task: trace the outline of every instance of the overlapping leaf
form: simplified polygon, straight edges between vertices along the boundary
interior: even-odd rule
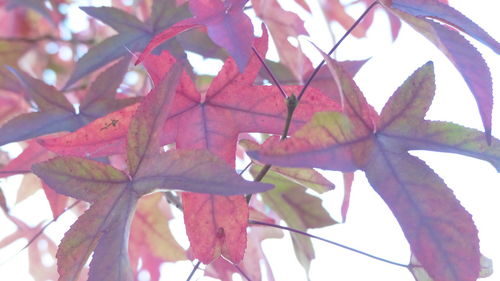
[[[70,86],[85,76],[115,60],[128,55],[130,51],[134,52],[143,50],[158,31],[162,30],[176,22],[188,16],[187,10],[185,5],[176,8],[175,1],[154,1],[152,17],[146,24],[142,22],[134,16],[118,9],[107,7],[86,7],[80,8],[89,15],[113,27],[119,33],[106,39],[93,47],[83,56],[77,62],[74,70],[66,84],[66,88]]]
[[[89,273],[89,280],[133,280],[128,254],[128,240],[131,222],[138,198],[157,189],[183,189],[193,191],[232,194],[262,191],[268,189],[269,185],[247,182],[236,175],[231,167],[204,151],[181,151],[175,150],[162,153],[159,143],[159,131],[167,116],[169,107],[175,91],[182,68],[177,63],[141,104],[131,123],[127,140],[129,175],[108,165],[82,158],[70,157],[58,157],[43,163],[35,164],[32,169],[38,175],[51,187],[59,193],[94,203],[90,209],[80,217],[64,237],[58,252],[58,268],[61,280],[75,280],[90,254],[94,252]],[[207,161],[197,161],[205,158]]]
[[[14,75],[3,66],[6,65],[13,67],[17,67],[17,63],[20,57],[24,55],[29,48],[31,47],[30,44],[23,42],[16,42],[4,40],[0,40],[0,67],[0,84],[0,88],[11,91],[18,91],[20,87],[16,80]]]
[[[476,229],[471,217],[461,205],[442,180],[422,161],[406,152],[411,149],[422,149],[457,153],[470,156],[491,162],[497,170],[500,157],[500,141],[494,138],[490,147],[481,138],[481,132],[448,123],[423,120],[434,94],[434,84],[432,63],[428,63],[412,75],[394,94],[383,109],[375,131],[371,131],[368,125],[364,131],[356,130],[352,125],[364,119],[361,108],[352,107],[354,115],[350,114],[350,118],[334,113],[325,113],[316,115],[311,122],[298,131],[293,137],[280,143],[272,139],[266,143],[261,151],[250,153],[259,160],[274,164],[295,166],[318,167],[343,171],[364,170],[370,183],[386,202],[402,227],[403,231],[411,246],[412,251],[432,278],[439,280],[476,280],[479,274],[479,243]],[[340,76],[345,93],[357,88],[347,76]]]
[[[253,38],[253,26],[249,18],[243,11],[243,7],[248,0],[228,0],[223,2],[215,0],[190,0],[189,7],[194,17],[184,20],[165,30],[153,38],[139,58],[137,63],[141,62],[155,48],[165,41],[189,29],[202,25],[206,26],[209,37],[220,46],[224,47],[235,60],[240,70],[244,70],[250,58]]]
[[[421,0],[417,1],[397,0],[392,1],[382,1],[385,7],[395,14],[410,25],[417,31],[423,35],[439,48],[455,66],[462,75],[475,98],[485,130],[486,138],[489,144],[491,140],[493,96],[492,91],[492,81],[489,69],[481,55],[465,38],[456,31],[446,27],[450,26],[466,33],[489,47],[498,54],[500,51],[500,44],[476,24],[459,12],[449,6],[442,3],[436,0]],[[444,26],[429,19],[429,18],[436,19],[448,25]]]
[[[127,69],[130,58],[125,58],[124,60],[111,67],[98,76],[92,85],[88,93],[82,101],[79,113],[76,112],[73,106],[66,98],[63,93],[37,79],[33,78],[22,71],[11,68],[11,70],[19,79],[23,86],[26,100],[35,104],[36,112],[25,113],[10,120],[0,128],[0,145],[8,143],[32,138],[52,133],[66,131],[74,131],[89,122],[97,118],[119,109],[137,102],[137,98],[115,99],[116,90],[122,81]]]
[[[268,183],[274,184],[275,188],[267,192],[261,194],[264,203],[271,208],[292,228],[305,231],[310,228],[315,228],[322,227],[334,224],[335,222],[321,204],[321,199],[305,192],[305,188],[281,175],[271,170],[266,175],[262,181]],[[297,258],[308,274],[310,267],[310,263],[315,257],[314,251],[310,237],[292,233],[292,240]],[[255,165],[251,168],[251,172],[254,176],[258,174],[263,167]]]

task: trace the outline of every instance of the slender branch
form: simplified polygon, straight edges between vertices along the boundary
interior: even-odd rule
[[[356,21],[346,32],[328,53],[329,57],[338,47],[343,41],[353,30],[364,18],[373,7],[377,4],[378,4],[378,1],[373,1],[375,2],[371,3],[363,13]],[[319,71],[322,66],[323,66],[325,62],[324,58],[319,65],[318,65],[310,76],[299,94],[297,99],[300,101],[302,97],[312,81]]]
[[[200,265],[201,263],[201,261],[198,261],[191,272],[186,281],[190,281],[196,271]]]
[[[173,205],[182,212],[183,210],[182,204],[180,198],[172,192],[171,191],[167,191],[163,193],[168,203]]]
[[[298,230],[291,228],[274,224],[258,221],[252,220],[247,221],[251,224],[263,225],[290,231],[296,233],[313,238],[320,240],[325,242],[345,249],[371,258],[377,260],[390,264],[395,265],[401,267],[408,268],[408,265],[392,261],[373,255],[360,250],[355,249],[351,247],[329,240]]]
[[[92,39],[81,39],[73,38],[68,40],[60,38],[61,37],[56,37],[50,34],[47,34],[36,37],[29,38],[23,37],[0,37],[0,40],[9,41],[22,42],[34,44],[43,41],[50,41],[67,43],[78,44],[94,44],[96,40]]]
[[[6,170],[4,171],[0,171],[0,174],[25,174],[33,172],[30,170]]]
[[[239,272],[246,280],[251,281],[252,281],[248,275],[237,265],[237,264],[233,263],[232,264]]]
[[[252,47],[252,49],[255,54],[260,61],[262,65],[268,73],[276,86],[279,88],[280,92],[284,98],[288,98],[288,96],[284,90],[281,86],[277,79],[267,65],[263,59],[254,47]]]
[[[73,208],[82,201],[78,200],[69,206],[60,214],[55,217],[45,225],[30,239],[29,240],[26,245],[10,258],[4,262],[0,263],[0,265],[2,265],[6,263],[10,260],[29,247],[45,230],[45,229],[53,223],[57,221],[59,217],[67,211]]]
[[[243,170],[238,173],[239,177],[240,176],[247,170],[248,170],[248,169],[252,164],[252,162],[251,162],[247,164]]]

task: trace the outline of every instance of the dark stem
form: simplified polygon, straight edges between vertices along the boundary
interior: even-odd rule
[[[183,210],[182,204],[180,198],[172,192],[171,191],[167,191],[163,193],[168,203],[173,205],[182,212]]]
[[[268,73],[276,86],[279,88],[280,92],[284,98],[288,98],[288,96],[272,72],[267,65],[263,59],[254,47],[252,47],[252,49],[255,54],[260,61],[262,65]]]
[[[21,42],[30,43],[32,44],[37,43],[43,41],[50,41],[67,43],[76,44],[94,44],[96,40],[92,39],[89,39],[85,40],[73,38],[73,39],[66,40],[59,37],[56,37],[50,34],[46,34],[40,36],[31,38],[17,37],[1,37],[0,40],[8,41]]]
[[[363,13],[356,21],[346,32],[328,53],[329,57],[338,47],[343,41],[352,31],[364,18],[373,7],[377,4],[378,4],[378,1],[373,1],[375,2],[371,3]],[[301,91],[299,94],[297,99],[300,101],[302,97],[312,81],[319,71],[322,66],[323,66],[325,62],[324,58],[321,62],[315,69],[306,82]]]
[[[201,263],[201,261],[198,261],[191,272],[187,279],[187,281],[190,281],[196,271],[200,265]]]
[[[0,174],[25,174],[33,172],[30,170],[6,170],[4,171],[0,171]]]
[[[233,263],[233,265],[246,280],[251,281],[250,277],[236,264]]]
[[[57,221],[59,217],[67,211],[73,208],[82,201],[78,200],[66,208],[62,213],[55,217],[45,225],[28,241],[26,245],[22,248],[15,254],[5,262],[0,264],[1,265],[5,264],[7,262],[12,258],[16,256],[31,245],[45,230],[45,229],[53,223]],[[19,227],[18,225],[15,226]]]
[[[371,258],[377,260],[394,265],[401,267],[408,268],[408,265],[392,261],[373,255],[353,248],[333,241],[329,240],[310,234],[306,232],[287,227],[269,223],[258,221],[253,220],[249,220],[249,224],[254,224],[268,226],[281,229],[286,230],[306,236],[320,240],[325,242],[357,253]]]
[[[251,162],[247,164],[243,170],[238,173],[239,177],[240,176],[247,170],[248,170],[248,169],[252,164],[252,162]]]

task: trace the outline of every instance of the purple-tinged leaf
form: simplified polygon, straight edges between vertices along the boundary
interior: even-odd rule
[[[305,125],[295,133],[291,139],[282,141],[277,137],[272,137],[267,140],[260,151],[249,151],[248,154],[259,161],[265,163],[271,163],[274,165],[294,167],[313,167],[350,172],[357,170],[361,163],[357,163],[353,151],[357,151],[357,154],[361,154],[365,149],[355,149],[354,146],[362,145],[372,137],[370,135],[358,137],[353,133],[354,129],[349,119],[345,116],[336,112],[321,112],[315,114],[310,122]]]
[[[99,20],[108,25],[114,29],[118,32],[149,32],[149,28],[142,22],[134,16],[119,9],[111,7],[93,7],[80,7],[81,11],[82,10],[90,16]]]
[[[109,17],[102,8],[86,7],[84,11],[96,16],[102,21],[113,25],[119,33],[106,39],[93,47],[83,56],[79,60],[76,64],[74,71],[66,83],[65,88],[67,88],[85,76],[111,62],[117,59],[130,54],[130,52],[138,52],[143,50],[148,44],[157,32],[158,33],[179,20],[186,17],[186,9],[185,5],[165,11],[164,5],[160,5],[162,9],[157,12],[164,12],[156,15],[153,20],[147,24],[143,24],[134,17],[127,14],[125,18],[132,17],[134,23],[124,22],[120,16],[115,15],[126,14],[118,10],[113,12],[113,17]],[[159,6],[154,4],[153,8]]]
[[[94,46],[84,55],[77,62],[73,71],[64,88],[67,88],[85,76],[115,60],[127,55],[131,52],[139,51],[145,48],[148,42],[153,36],[139,31],[133,31],[135,32],[120,33],[105,39],[105,40]]]
[[[90,208],[97,208],[103,200],[105,205],[103,209],[94,220],[98,220],[102,217],[102,224],[98,230],[103,233],[94,251],[93,259],[90,264],[89,277],[88,281],[99,281],[103,280],[110,281],[134,281],[128,253],[128,241],[130,233],[131,222],[138,199],[137,194],[128,189],[121,191],[108,200],[102,199]]]
[[[228,0],[224,2],[216,0],[190,0],[189,5],[190,9],[194,16],[195,21],[203,24],[207,26],[209,37],[218,45],[224,47],[235,60],[240,71],[243,72],[250,58],[252,52],[251,49],[253,41],[253,26],[249,17],[243,11],[243,7],[248,0]]]
[[[80,115],[86,123],[92,121],[97,118],[118,110],[135,103],[140,99],[140,97],[116,99],[115,96],[120,85],[124,77],[127,72],[131,57],[127,56],[101,73],[90,86],[90,88],[83,99],[80,103]]]
[[[450,29],[445,26],[424,18],[417,17],[399,10],[387,7],[393,12],[438,47],[448,58],[453,63],[464,79],[476,100],[479,111],[485,130],[486,142],[491,143],[493,95],[492,92],[492,81],[489,69],[481,55],[465,38],[456,31]]]
[[[30,139],[39,136],[62,131],[70,131],[80,126],[81,124],[76,115],[71,113],[55,112],[34,112],[23,114],[12,119],[5,124],[0,129],[0,146],[12,142]]]
[[[243,179],[235,173],[234,169],[221,159],[206,150],[173,150],[163,153],[157,153],[157,157],[150,157],[145,159],[142,163],[144,169],[141,168],[134,179],[134,190],[140,194],[146,194],[154,191],[158,189],[177,189],[194,192],[227,195],[246,194],[266,191],[273,187],[271,185],[255,182],[250,182]]]
[[[435,19],[451,26],[469,35],[489,47],[498,54],[500,53],[500,44],[479,26],[464,15],[452,7],[436,0],[392,0],[391,8],[399,10],[417,17],[421,17]]]
[[[373,151],[370,162],[365,171],[368,181],[387,204],[397,219],[410,245],[412,251],[432,278],[441,281],[472,281],[478,279],[480,258],[478,233],[471,216],[460,204],[446,184],[422,161],[417,158],[385,146],[385,145],[377,141],[377,149]]]

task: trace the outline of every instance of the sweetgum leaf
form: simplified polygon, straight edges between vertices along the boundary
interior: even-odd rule
[[[251,182],[244,180],[235,173],[234,169],[218,157],[205,150],[173,150],[159,154],[155,157],[149,157],[142,162],[143,168],[135,176],[133,185],[136,192],[140,194],[146,194],[159,189],[179,189],[194,192],[224,195],[246,194],[266,191],[272,187],[272,185],[255,182]]]
[[[62,155],[70,155],[84,157],[98,157],[116,154],[125,152],[126,146],[126,141],[125,137],[132,118],[140,104],[134,104],[97,119],[85,126],[72,133],[67,134],[59,137],[54,137],[39,139],[39,143],[48,149]]]
[[[390,7],[399,10],[417,17],[430,18],[435,19],[451,26],[469,35],[489,47],[498,54],[500,53],[500,44],[479,26],[464,15],[452,7],[437,0],[419,0],[415,1],[405,0],[392,0]]]
[[[148,42],[153,38],[155,34],[163,30],[169,26],[188,16],[187,10],[185,5],[177,7],[174,6],[170,9],[164,9],[165,5],[171,7],[166,4],[161,4],[162,9],[156,10],[153,14],[154,18],[146,23],[143,23],[133,16],[115,8],[105,7],[87,7],[81,8],[88,14],[102,21],[111,25],[114,29],[118,31],[118,34],[107,38],[93,47],[83,56],[78,61],[72,74],[66,83],[65,88],[67,88],[85,76],[111,62],[124,56],[129,55],[130,51],[135,52],[141,51],[146,47]],[[152,7],[158,7],[159,3]]]
[[[273,139],[264,143],[263,148],[260,152],[250,152],[258,160],[273,164],[282,164],[287,162],[292,166],[318,167],[344,171],[343,163],[350,159],[356,159],[354,168],[364,170],[370,183],[386,202],[400,224],[413,252],[429,275],[436,280],[476,280],[479,274],[480,265],[479,242],[476,229],[471,217],[440,178],[422,161],[406,152],[411,149],[425,149],[458,153],[489,161],[498,169],[498,151],[500,151],[500,141],[493,139],[490,147],[479,139],[480,132],[449,123],[429,121],[423,119],[433,97],[435,88],[432,63],[427,63],[413,74],[394,94],[383,109],[375,131],[368,135],[348,135],[348,130],[339,125],[339,114],[325,113],[319,114],[291,138],[280,142]],[[340,149],[345,149],[346,153],[338,157]]]
[[[124,58],[104,71],[94,80],[84,98],[81,100],[79,109],[80,113],[79,114],[85,118],[87,122],[91,121],[97,118],[118,110],[137,102],[139,98],[131,98],[115,99],[117,91],[127,72],[131,57],[129,56]]]
[[[245,69],[252,53],[251,48],[253,40],[253,26],[249,17],[243,11],[243,7],[248,0],[229,0],[222,2],[215,0],[191,0],[189,4],[190,9],[194,16],[194,21],[206,25],[209,37],[218,45],[224,47],[235,60],[241,72]]]
[[[134,218],[132,222],[130,243],[131,253],[133,247],[143,248],[138,254],[150,253],[164,261],[177,261],[186,259],[185,251],[177,242],[173,236],[167,223],[172,217],[169,211],[169,207],[162,198],[162,193],[158,192],[143,197],[139,200]]]
[[[182,70],[182,64],[178,63],[174,64],[168,63],[171,67],[168,72],[143,101],[138,108],[130,124],[127,139],[127,157],[130,176],[134,177],[139,171],[139,167],[142,161],[150,157],[157,155],[160,150],[160,135],[163,125],[167,118],[169,111]],[[169,60],[175,60],[172,56]]]
[[[285,11],[276,0],[251,0],[252,6],[257,16],[263,20],[268,28],[271,34],[280,58],[280,62],[289,68],[293,73],[296,79],[300,81],[306,73],[312,69],[312,65],[308,58],[303,53],[300,46],[296,47],[291,44],[288,40],[289,36],[296,38],[300,35],[309,35],[304,27],[304,22],[298,15],[290,11]]]
[[[393,1],[401,4],[394,7],[390,7],[391,3],[387,1],[386,7],[424,36],[439,48],[455,66],[464,78],[476,101],[485,130],[486,142],[491,143],[492,116],[493,97],[492,90],[492,81],[489,69],[481,55],[464,37],[457,32],[423,17],[423,15],[432,16],[437,16],[438,14],[429,11],[430,7],[435,7],[440,14],[438,18],[442,17],[453,26],[458,26],[463,32],[470,32],[469,35],[480,38],[483,41],[487,39],[487,45],[494,49],[498,53],[499,49],[498,44],[495,40],[490,37],[484,38],[487,34],[476,25],[471,25],[471,21],[456,11],[444,5],[437,3],[437,1],[423,0],[417,2],[425,4],[423,9],[416,8],[408,1]],[[400,11],[397,7],[404,9]]]
[[[183,193],[183,197],[184,219],[188,236],[191,243],[191,247],[196,257],[203,263],[208,264],[221,255],[234,263],[238,263],[242,260],[245,250],[247,242],[246,230],[248,218],[248,209],[244,196],[225,196],[209,195],[193,193]]]
[[[129,182],[128,176],[122,172],[108,165],[95,161],[82,158],[72,157],[57,157],[41,163],[34,164],[31,170],[53,189],[62,194],[90,202],[94,202],[100,198],[106,190],[111,189],[121,188]]]
[[[336,223],[322,206],[319,198],[306,193],[305,188],[282,176],[274,171],[270,170],[263,179],[262,182],[274,184],[275,188],[271,190],[261,194],[264,203],[271,208],[291,227],[295,229],[304,230],[311,228],[323,227]],[[315,258],[314,251],[310,237],[292,233],[292,240],[297,258],[308,274],[311,260]],[[255,176],[260,172],[262,166],[253,165],[251,169],[251,174]]]

